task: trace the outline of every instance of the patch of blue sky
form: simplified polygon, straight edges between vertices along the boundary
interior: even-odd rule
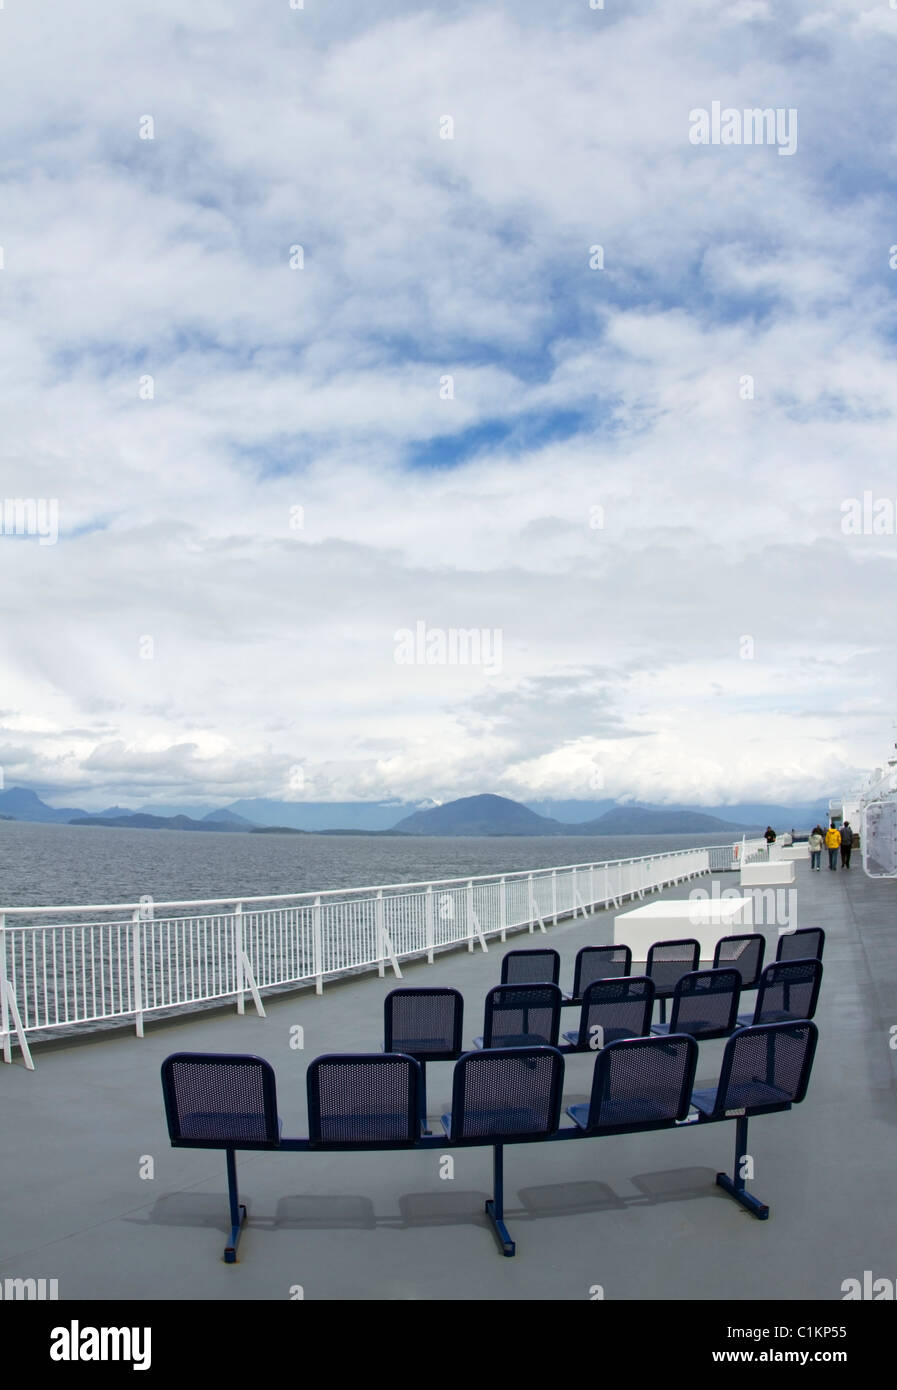
[[[234,443],[230,446],[231,456],[239,463],[249,467],[258,481],[263,482],[300,473],[320,456],[322,446],[329,441],[321,436],[281,434],[264,442],[243,445]]]
[[[817,423],[822,420],[828,420],[833,422],[854,423],[886,422],[892,419],[893,412],[888,404],[872,406],[860,399],[847,399],[830,391],[825,391],[809,400],[798,400],[779,396],[777,403],[787,418],[796,422]]]
[[[498,451],[514,455],[600,429],[607,434],[614,433],[613,409],[608,402],[600,402],[593,411],[562,409],[529,412],[512,418],[488,418],[455,433],[436,435],[410,442],[404,450],[403,463],[413,469],[448,469],[459,466],[471,459]],[[230,454],[237,462],[250,468],[257,480],[262,482],[299,473],[314,463],[326,446],[334,441],[329,430],[325,435],[280,434],[263,442],[248,444],[231,443]]]
[[[102,378],[121,376],[129,371],[143,369],[151,361],[158,362],[158,345],[137,345],[105,339],[94,342],[81,341],[76,345],[67,345],[47,354],[49,368],[55,378],[74,377],[85,371]]]
[[[697,305],[703,324],[719,326],[731,323],[750,324],[758,328],[768,326],[781,312],[786,301],[781,293],[772,286],[746,286],[743,290],[729,289],[707,289],[706,284],[702,287],[695,283],[693,296],[681,292],[662,307],[666,309],[688,305],[693,311]]]
[[[514,419],[489,419],[452,434],[436,436],[414,442],[406,450],[405,461],[413,469],[440,469],[456,467],[475,457],[500,450],[504,453],[518,454],[578,435],[592,427],[592,415],[583,411],[562,409],[527,413]]]
[[[619,312],[664,313],[683,309],[709,326],[748,321],[760,325],[774,317],[784,302],[782,295],[774,285],[723,286],[715,283],[708,275],[703,259],[711,247],[703,246],[675,267],[665,260],[655,268],[642,263],[625,261],[599,275],[600,299],[594,297],[591,305]],[[742,254],[743,240],[739,233],[734,242],[734,255]]]
[[[186,357],[202,357],[206,369],[211,370],[218,366],[230,370],[255,367],[255,357],[268,351],[267,345],[252,344],[234,328],[233,335],[226,340],[200,327],[188,327],[173,320],[164,334],[155,329],[150,342],[139,344],[119,339],[106,339],[67,344],[48,354],[50,366],[54,374],[61,377],[74,376],[85,370],[102,379],[118,377],[133,371],[157,372],[160,363],[171,363]]]
[[[159,138],[147,139],[134,138],[130,132],[115,132],[101,152],[104,167],[142,193],[168,196],[191,208],[195,216],[219,213],[220,220],[206,216],[198,225],[184,228],[198,242],[216,249],[237,243],[257,248],[261,257],[265,239],[258,229],[258,213],[268,195],[264,184],[252,171],[232,167],[224,160],[209,137],[192,128],[188,131],[174,130],[158,132]]]
[[[375,327],[364,335],[364,342],[377,352],[377,365],[403,365],[412,360],[422,366],[429,365],[440,374],[462,367],[498,367],[526,384],[547,383],[556,371],[564,344],[585,340],[593,345],[603,337],[604,327],[595,314],[596,296],[582,291],[580,278],[565,268],[548,268],[538,276],[537,314],[529,329],[510,340],[504,327],[492,336],[486,327],[475,337],[462,333],[433,335],[427,322],[422,320],[419,330],[385,334]],[[525,305],[529,287],[520,285],[518,302]],[[602,294],[600,302],[607,303],[607,296]]]
[[[170,333],[163,346],[166,355],[171,359],[201,355],[206,366],[211,370],[215,364],[212,359],[216,357],[221,361],[217,364],[232,370],[239,366],[252,367],[257,354],[264,352],[267,348],[266,344],[254,342],[246,337],[242,329],[229,323],[222,325],[222,330],[214,334],[199,326],[176,325],[172,323]]]
[[[889,243],[897,240],[891,233],[894,205],[897,200],[897,177],[893,169],[851,161],[850,156],[838,152],[825,167],[825,205],[820,208],[820,222],[823,216],[835,218],[840,214],[853,213],[857,219],[860,233],[870,237],[882,227]],[[869,271],[878,268],[873,254],[866,265],[860,257],[851,267],[852,276],[860,278]],[[875,140],[876,136],[870,133],[869,140]]]
[[[60,528],[60,536],[68,539],[78,539],[85,536],[108,530],[110,524],[108,518],[94,518],[68,529],[63,524]]]

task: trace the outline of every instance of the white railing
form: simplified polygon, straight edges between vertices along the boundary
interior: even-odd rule
[[[743,836],[740,852],[740,863],[756,863],[770,859],[770,847],[764,837],[748,838]]]
[[[738,867],[742,846],[724,845],[676,851],[638,858],[465,878],[251,898],[139,903],[81,906],[0,908],[0,1038],[5,1062],[10,1062],[13,1036],[31,1067],[27,1035],[132,1017],[142,1037],[144,1014],[233,998],[242,1014],[247,991],[262,1015],[261,990],[314,983],[319,994],[326,979],[375,966],[383,977],[387,963],[401,979],[399,961],[424,956],[432,963],[435,952],[464,944],[487,951],[487,938],[525,929],[545,932],[547,924],[621,902],[697,875]]]

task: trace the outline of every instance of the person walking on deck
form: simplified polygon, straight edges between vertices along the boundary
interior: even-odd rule
[[[771,848],[777,837],[775,831],[768,825],[764,835],[767,843],[768,856],[771,856]]]
[[[819,871],[821,867],[821,853],[824,839],[824,835],[821,827],[817,824],[811,832],[808,838],[808,846],[810,854],[811,870]]]
[[[841,838],[840,846],[841,862],[843,868],[848,869],[850,866],[850,859],[854,836],[853,830],[848,821],[845,821],[840,832]]]
[[[841,843],[841,835],[837,828],[832,823],[825,834],[825,845],[829,853],[829,868],[833,871],[837,869],[837,864],[838,850]]]

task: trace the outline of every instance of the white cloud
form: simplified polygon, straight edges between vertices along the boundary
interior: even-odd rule
[[[82,4],[77,25],[50,25],[41,6],[6,13],[0,80],[14,118],[4,186],[1,495],[59,498],[61,538],[55,547],[0,536],[4,641],[1,738],[5,776],[91,802],[291,794],[290,768],[303,766],[303,796],[439,798],[501,788],[517,795],[583,795],[599,758],[607,794],[694,801],[818,795],[882,756],[897,670],[888,632],[894,536],[844,536],[841,501],[864,491],[893,496],[892,216],[874,175],[885,162],[886,94],[867,91],[879,11],[809,30],[798,7],[705,4],[554,14],[542,5],[373,6],[370,15],[169,1],[140,8]],[[799,152],[690,146],[687,113],[711,101],[799,108]],[[502,668],[396,665],[394,632],[417,623],[502,632]],[[137,138],[141,115],[154,115],[155,140]],[[292,245],[304,246],[305,269],[288,268]],[[605,270],[589,269],[592,245],[603,245]],[[454,140],[438,138],[442,115],[454,117]],[[756,643],[753,661],[737,656],[745,633]]]

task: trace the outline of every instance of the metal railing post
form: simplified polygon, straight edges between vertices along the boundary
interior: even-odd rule
[[[553,924],[557,926],[558,920],[558,905],[557,882],[557,872],[556,868],[552,868],[551,874],[552,890],[552,906]]]
[[[242,903],[236,903],[235,908],[236,929],[235,936],[238,952],[238,1012],[243,1015],[245,1006],[245,992],[248,987],[259,1017],[266,1017],[252,965],[246,950]]]
[[[4,1062],[10,1064],[12,1059],[11,1052],[11,1041],[9,1023],[9,1012],[8,993],[6,920],[5,915],[0,914],[0,1032],[2,1032],[3,1054]]]
[[[536,901],[533,874],[529,872],[528,877],[528,886],[530,921],[529,930],[531,934],[537,921],[541,932],[545,935],[546,928]]]
[[[312,913],[313,939],[313,970],[316,982],[316,993],[320,996],[323,992],[323,958],[321,924],[321,899],[319,895],[315,897]]]
[[[234,911],[234,935],[236,962],[236,978],[237,1010],[238,1014],[243,1015],[245,1011],[245,983],[242,903],[236,903]]]
[[[376,920],[378,964],[378,974],[382,979],[385,975],[385,969],[386,951],[384,935],[384,914],[383,889],[378,889],[375,908]]]
[[[474,916],[473,893],[473,883],[471,878],[467,883],[466,900],[466,907],[468,952],[472,953],[474,949]]]
[[[425,899],[425,939],[428,963],[432,965],[434,961],[434,943],[435,939],[432,884],[428,884]]]
[[[499,906],[500,926],[501,930],[500,939],[502,943],[506,943],[507,914],[506,878],[502,874],[499,884]]]
[[[35,1067],[28,1044],[25,1030],[20,1014],[14,988],[7,971],[6,938],[5,916],[0,913],[0,994],[3,1047],[3,1061],[12,1064],[10,1013],[26,1068],[33,1071]]]
[[[143,999],[141,933],[142,923],[139,908],[133,913],[132,928],[132,953],[133,995],[135,1007],[135,1015],[136,1035],[142,1039],[144,1035]]]

